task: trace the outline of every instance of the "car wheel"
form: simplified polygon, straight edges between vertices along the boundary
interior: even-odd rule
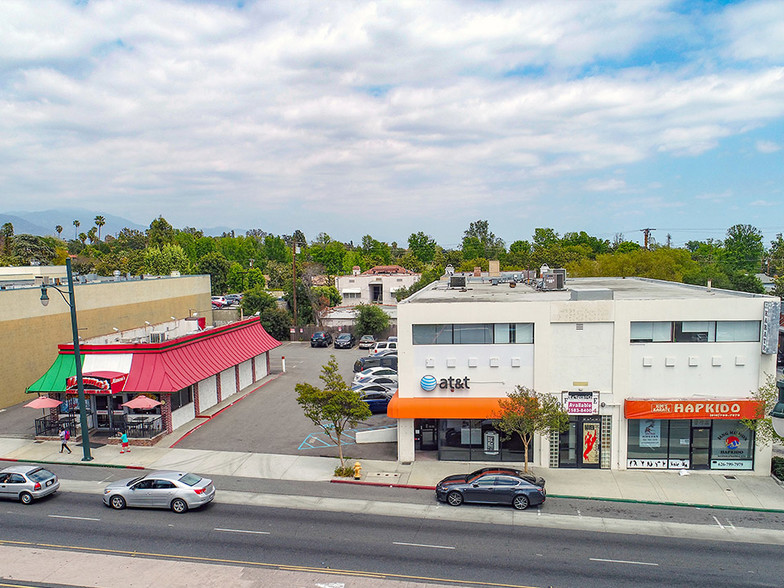
[[[126,501],[122,496],[116,495],[110,498],[110,503],[111,507],[117,510],[123,510],[126,506]]]
[[[454,491],[447,494],[447,501],[449,505],[454,506],[460,506],[463,502],[463,496],[458,492]]]
[[[171,506],[172,511],[179,514],[186,512],[188,510],[188,506],[186,502],[181,498],[177,498],[172,501]]]
[[[529,502],[528,498],[524,495],[516,495],[513,500],[513,505],[515,509],[520,510],[525,510],[529,506]]]
[[[28,492],[22,492],[19,497],[20,502],[23,504],[28,505],[32,503],[33,501],[33,496]]]

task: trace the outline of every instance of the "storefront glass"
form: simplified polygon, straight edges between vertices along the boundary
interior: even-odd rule
[[[729,469],[748,470],[753,469],[753,456],[754,448],[752,432],[739,421],[729,420],[717,420],[713,422],[711,441],[711,469]]]
[[[522,442],[516,435],[506,441],[502,432],[495,430],[493,420],[441,419],[439,423],[439,459],[447,461],[524,461],[524,452]],[[533,461],[534,445],[533,440],[529,446],[529,462]]]

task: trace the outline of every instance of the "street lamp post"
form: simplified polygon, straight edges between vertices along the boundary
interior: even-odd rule
[[[49,286],[59,292],[63,299],[70,308],[77,384],[78,400],[80,415],[80,423],[82,439],[83,455],[82,461],[90,461],[94,458],[91,456],[88,429],[87,415],[82,370],[79,341],[73,278],[70,258],[66,258],[66,262],[69,299],[66,299],[64,292],[56,286]],[[41,299],[42,306],[47,306],[49,302],[46,285],[41,285]]]

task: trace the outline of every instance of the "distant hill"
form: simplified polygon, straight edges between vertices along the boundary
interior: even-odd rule
[[[10,221],[13,225],[15,234],[30,234],[42,236],[56,236],[55,226],[60,225],[64,228],[60,236],[65,239],[74,239],[74,233],[73,220],[79,220],[81,224],[78,228],[78,232],[87,232],[94,224],[94,218],[98,215],[104,216],[106,223],[101,230],[102,237],[106,235],[114,235],[124,228],[134,229],[143,231],[147,229],[149,225],[141,225],[127,219],[100,211],[90,211],[83,209],[54,209],[52,210],[30,212],[24,211],[14,211],[7,213],[0,213],[0,225]]]

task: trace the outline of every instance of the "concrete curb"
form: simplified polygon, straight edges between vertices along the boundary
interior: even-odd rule
[[[0,460],[11,462],[28,463],[48,465],[58,466],[59,465],[82,466],[93,467],[100,467],[120,469],[125,469],[142,470],[147,469],[143,466],[124,465],[89,462],[72,462],[56,461],[38,460],[26,459],[8,458],[4,457]]]
[[[777,513],[784,513],[784,509],[779,509],[756,507],[691,503],[668,501],[658,501],[620,498],[606,497],[594,497],[574,495],[556,494],[547,493],[547,497],[554,498],[588,500],[604,502],[611,502],[652,505],[685,507],[726,510],[734,510],[754,512]],[[435,491],[435,486],[427,486],[400,484],[377,482],[366,482],[355,480],[348,480],[332,479],[330,483],[362,485],[380,487],[389,487],[414,489]]]

